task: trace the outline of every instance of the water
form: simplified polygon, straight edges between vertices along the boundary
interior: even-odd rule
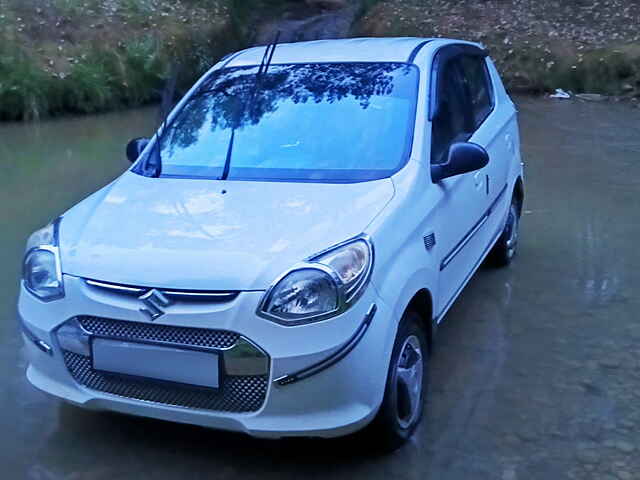
[[[156,108],[147,108],[133,111],[112,113],[104,115],[62,119],[39,123],[23,124],[0,124],[0,203],[3,207],[0,211],[0,223],[3,227],[3,247],[0,252],[0,261],[8,268],[7,277],[17,279],[25,235],[44,225],[77,202],[116,177],[129,165],[125,156],[125,146],[128,140],[135,137],[149,135],[155,127]],[[11,303],[16,290],[3,288],[0,294],[0,305]]]
[[[15,305],[25,236],[111,180],[128,166],[123,150],[128,138],[150,134],[157,114],[153,108],[106,115],[0,126],[1,277],[0,300],[0,460],[7,478],[59,479],[66,478],[295,478],[303,475],[351,478],[355,476],[452,479],[541,478],[603,478],[606,473],[640,472],[640,458],[628,451],[640,446],[640,325],[638,321],[640,274],[640,221],[640,110],[627,105],[570,102],[523,98],[519,102],[527,179],[521,250],[513,266],[504,270],[482,269],[471,282],[442,325],[431,364],[431,388],[424,422],[411,443],[392,456],[374,454],[370,439],[267,442],[222,432],[77,409],[34,390],[24,379],[25,364],[15,322]]]

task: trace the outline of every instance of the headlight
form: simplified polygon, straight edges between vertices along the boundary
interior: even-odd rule
[[[324,265],[332,269],[338,276],[348,297],[354,295],[359,288],[361,282],[367,278],[367,273],[370,268],[371,260],[372,248],[370,243],[363,239],[359,239],[330,250],[314,258],[313,261]]]
[[[31,235],[27,243],[27,250],[25,254],[23,265],[23,277],[25,288],[35,296],[46,302],[64,297],[64,290],[59,256],[57,235],[59,219],[56,221]]]
[[[363,237],[359,237],[332,248],[312,257],[294,268],[281,277],[267,292],[258,310],[258,314],[282,324],[291,326],[325,319],[345,311],[357,298],[363,290],[372,267],[373,248],[369,240]]]
[[[32,233],[27,240],[26,249],[27,252],[33,248],[45,245],[52,246],[58,246],[58,227],[60,219],[59,218],[44,227]]]

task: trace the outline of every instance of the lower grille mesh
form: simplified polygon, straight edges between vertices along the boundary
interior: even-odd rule
[[[75,318],[85,330],[93,335],[133,340],[158,341],[194,346],[217,348],[229,348],[238,340],[239,335],[235,333],[221,330],[212,330],[200,328],[179,327],[157,324],[150,324],[117,320],[88,316],[80,316]]]
[[[267,376],[225,376],[223,384],[219,390],[215,391],[194,387],[170,384],[150,380],[127,377],[115,374],[107,374],[92,369],[91,358],[67,351],[63,351],[65,364],[77,382],[89,388],[123,397],[181,407],[212,410],[227,412],[248,412],[257,411],[264,401],[267,389]]]
[[[265,401],[268,385],[267,375],[241,376],[225,375],[219,389],[213,390],[194,386],[175,384],[149,379],[139,378],[97,371],[92,368],[91,357],[63,350],[63,357],[67,368],[74,379],[79,383],[93,390],[133,399],[180,407],[239,413],[257,411]],[[92,336],[116,338],[128,341],[158,342],[180,346],[206,347],[216,349],[224,349],[233,346],[240,337],[237,333],[219,330],[140,323],[88,316],[79,316],[74,319]]]

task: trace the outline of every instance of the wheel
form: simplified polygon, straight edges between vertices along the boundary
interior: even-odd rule
[[[421,318],[416,313],[409,311],[402,318],[395,341],[386,383],[384,399],[378,413],[371,426],[382,449],[388,451],[397,449],[410,438],[422,418],[424,400],[428,381],[428,347],[424,331],[421,327]]]
[[[505,266],[511,263],[516,254],[519,236],[519,209],[514,197],[511,203],[503,231],[500,237],[494,246],[490,255],[493,264],[497,266]]]

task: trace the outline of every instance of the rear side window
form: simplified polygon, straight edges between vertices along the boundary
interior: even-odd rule
[[[465,84],[463,83],[462,72],[459,60],[456,58],[446,63],[443,71],[438,80],[438,90],[439,100],[437,113],[433,120],[431,162],[435,164],[446,162],[448,149],[452,143],[466,141],[471,136],[472,130],[470,123],[468,97]]]
[[[470,100],[472,112],[474,127],[478,128],[489,114],[493,107],[492,96],[491,94],[492,90],[485,59],[479,56],[470,56],[466,55],[459,59],[461,68],[463,73],[464,81]]]

